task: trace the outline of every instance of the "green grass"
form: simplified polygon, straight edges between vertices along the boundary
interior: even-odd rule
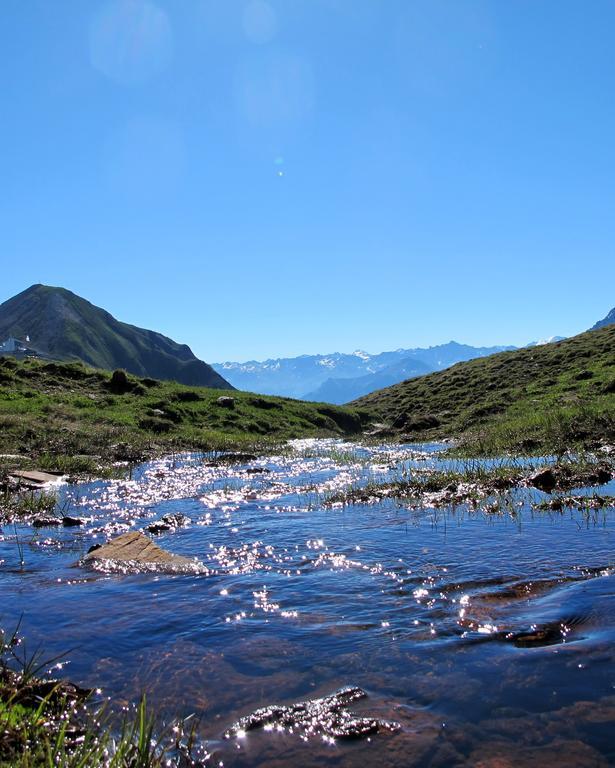
[[[562,453],[574,448],[594,448],[603,443],[615,442],[615,324],[556,343],[503,353],[458,364],[446,370],[404,382],[361,398],[350,405],[367,410],[375,421],[385,424],[383,432],[411,442],[452,437],[460,440],[459,452],[468,455],[497,455],[505,452],[521,454]]]
[[[238,392],[228,392],[128,376],[112,378],[111,373],[90,368],[80,363],[63,363],[0,358],[0,453],[15,453],[39,458],[45,468],[87,473],[112,460],[135,460],[157,453],[188,449],[211,450],[231,449],[264,450],[290,438],[321,436],[352,436],[360,433],[367,417],[357,409]],[[234,408],[225,408],[216,402],[221,395],[234,397]]]
[[[0,521],[5,520],[11,520],[16,518],[55,513],[58,503],[58,498],[56,494],[45,490],[12,492],[7,489],[0,494]]]
[[[38,676],[51,661],[42,662],[37,654],[28,657],[20,652],[21,642],[16,632],[9,636],[0,631],[0,768],[142,768],[161,768],[170,764],[171,755],[175,758],[174,764],[195,765],[195,730],[187,727],[188,721],[178,721],[160,730],[144,696],[134,711],[119,720],[111,716],[110,709],[89,703],[89,693],[62,682],[42,679]]]
[[[38,705],[24,706],[14,700],[14,693],[5,701],[0,701],[0,768],[53,768],[58,765],[64,768],[160,768],[170,765],[170,755],[184,753],[187,758],[185,764],[190,765],[191,738],[182,732],[181,724],[174,726],[172,739],[166,733],[159,737],[155,730],[155,720],[143,697],[132,717],[126,717],[119,727],[112,726],[103,711],[90,712],[84,707],[76,708],[72,701],[51,695],[42,699]]]

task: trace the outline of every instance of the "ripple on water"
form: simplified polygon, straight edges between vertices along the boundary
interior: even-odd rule
[[[144,689],[166,714],[198,714],[215,759],[229,765],[301,764],[458,765],[560,764],[605,765],[614,760],[612,739],[615,626],[613,583],[613,508],[589,516],[583,506],[543,512],[532,507],[543,495],[533,490],[512,491],[511,505],[485,512],[462,503],[452,509],[409,508],[393,500],[333,509],[323,504],[329,494],[347,486],[450,465],[439,460],[434,446],[359,447],[339,441],[300,441],[288,454],[226,463],[195,455],[152,461],[133,472],[132,478],[61,488],[66,513],[85,518],[83,527],[49,532],[20,528],[0,534],[0,597],[5,625],[23,616],[23,633],[51,656],[75,647],[68,673],[82,685],[99,686],[122,702],[135,701]],[[338,734],[316,726],[307,746],[305,727],[246,731],[244,737],[223,740],[223,734],[243,717],[276,704],[283,709],[320,699],[349,684],[360,686],[368,696],[353,703],[358,720],[399,723],[399,730],[366,734],[357,744],[341,744]],[[89,575],[74,565],[92,546],[126,531],[141,529],[184,514],[192,524],[160,528],[155,542],[165,550],[196,561],[188,572],[147,572],[126,564]]]

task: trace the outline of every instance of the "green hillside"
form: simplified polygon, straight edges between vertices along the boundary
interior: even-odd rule
[[[563,341],[499,354],[458,364],[449,369],[397,384],[354,401],[352,405],[368,410],[375,420],[383,424],[382,433],[413,441],[449,437],[460,438],[463,450],[478,453],[562,451],[572,447],[597,445],[615,441],[615,325],[610,325]]]
[[[34,456],[47,453],[57,455],[94,454],[109,458],[133,458],[182,448],[211,449],[252,445],[299,437],[352,435],[362,431],[361,415],[354,409],[310,403],[282,398],[193,387],[95,370],[80,363],[61,363],[0,357],[0,453]]]
[[[22,339],[29,337],[31,346],[55,360],[79,360],[97,368],[108,369],[123,368],[136,375],[179,381],[184,384],[229,389],[234,388],[207,364],[196,358],[187,345],[179,344],[161,334],[118,321],[112,315],[66,289],[41,285],[34,285],[0,305],[0,343],[10,336]]]

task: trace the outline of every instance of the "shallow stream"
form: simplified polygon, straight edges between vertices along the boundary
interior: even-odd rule
[[[146,690],[149,702],[167,717],[196,714],[213,765],[238,766],[536,766],[603,766],[615,764],[615,509],[564,509],[559,512],[538,512],[531,507],[546,494],[523,488],[504,495],[497,513],[467,507],[417,508],[392,500],[347,506],[326,504],[327,497],[341,488],[451,464],[439,460],[436,446],[390,446],[358,448],[335,441],[301,441],[282,456],[219,463],[202,454],[174,457],[145,464],[132,471],[132,478],[61,487],[64,513],[87,519],[80,528],[4,527],[0,536],[0,624],[10,630],[19,620],[30,650],[39,649],[48,658],[67,653],[61,673],[82,686],[100,686],[116,703],[131,704]],[[348,707],[351,711],[392,725],[351,741],[297,728],[269,727],[223,738],[236,720],[263,706],[323,697],[352,684],[368,694]],[[191,523],[155,536],[157,545],[200,562],[199,572],[173,575],[84,569],[78,562],[91,546],[126,530],[143,528],[167,514],[187,515]],[[615,482],[598,490],[614,494]]]

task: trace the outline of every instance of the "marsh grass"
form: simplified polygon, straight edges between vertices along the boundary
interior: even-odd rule
[[[477,427],[466,432],[457,450],[461,454],[473,453],[477,455],[500,455],[504,452],[511,451],[517,453],[542,451],[546,448],[555,455],[563,456],[576,446],[583,446],[592,441],[601,438],[608,441],[615,437],[614,399],[606,399],[591,403],[580,403],[562,407],[554,407],[545,411],[523,408],[520,402],[507,418],[495,420],[487,426]]]
[[[126,467],[103,462],[99,456],[55,454],[46,452],[37,456],[35,464],[37,469],[61,474],[73,479],[84,480],[94,478],[105,479],[120,478],[126,474]]]
[[[50,513],[55,512],[58,505],[58,495],[53,491],[42,490],[25,490],[12,494],[8,491],[5,491],[5,498],[10,512],[15,516],[31,516],[39,514]]]
[[[43,661],[38,653],[28,656],[16,631],[9,636],[0,631],[0,768],[159,768],[166,766],[198,766],[203,764],[198,757],[199,748],[196,739],[196,727],[189,719],[173,723],[167,728],[157,729],[156,720],[144,696],[134,710],[126,712],[119,725],[107,706],[90,705],[87,692],[60,681],[47,681],[39,677],[45,668],[57,660]]]
[[[307,460],[312,459],[326,459],[338,465],[346,465],[367,466],[373,462],[373,456],[361,452],[359,444],[355,447],[346,445],[340,446],[326,444],[307,448],[293,449],[285,449],[284,453],[289,456],[296,457]]]
[[[428,495],[443,494],[441,499],[431,498],[430,502],[444,505],[463,500],[477,502],[494,495],[491,511],[497,511],[498,505],[502,503],[506,492],[527,484],[530,475],[547,468],[552,469],[562,487],[580,487],[594,484],[597,469],[615,471],[615,462],[589,454],[581,454],[577,456],[567,456],[555,461],[546,459],[532,463],[520,458],[507,458],[487,463],[480,460],[459,460],[451,467],[442,469],[426,468],[401,468],[393,479],[389,478],[383,481],[375,480],[359,483],[327,495],[322,502],[326,504],[347,504],[371,502],[387,498],[404,501],[424,498]]]
[[[504,465],[488,468],[472,462],[466,468],[438,470],[425,469],[417,470],[401,470],[397,479],[381,481],[374,480],[332,493],[323,501],[328,504],[339,503],[352,503],[377,500],[385,498],[396,499],[414,499],[426,494],[431,494],[449,490],[453,494],[461,484],[474,486],[482,488],[488,485],[495,490],[502,490],[512,487],[521,480],[522,474],[518,466]]]
[[[615,496],[607,494],[594,493],[587,495],[572,495],[558,494],[549,499],[543,500],[532,505],[534,509],[541,511],[551,511],[562,512],[567,508],[574,508],[584,510],[597,510],[609,508],[615,508]]]
[[[63,517],[64,507],[59,501],[58,495],[54,491],[40,490],[15,490],[6,485],[0,496],[0,521],[8,522],[35,518],[42,515],[50,515],[56,517]]]

